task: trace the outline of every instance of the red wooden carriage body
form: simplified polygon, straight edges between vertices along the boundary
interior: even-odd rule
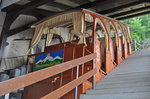
[[[95,83],[101,80],[105,75],[106,74],[110,72],[119,64],[126,58],[131,54],[131,43],[129,30],[129,26],[116,20],[112,19],[96,13],[83,9],[79,10],[76,10],[63,12],[46,18],[34,24],[36,25],[41,24],[46,21],[54,18],[60,16],[58,15],[63,15],[75,12],[84,14],[84,21],[86,21],[85,18],[85,14],[86,14],[90,15],[93,21],[91,22],[92,26],[90,26],[90,28],[92,27],[92,34],[86,38],[85,34],[87,30],[86,30],[88,26],[84,26],[87,24],[84,24],[83,33],[83,41],[84,39],[86,43],[78,44],[79,40],[74,40],[50,46],[45,46],[45,48],[44,52],[40,53],[34,54],[29,55],[29,57],[34,56],[36,57],[37,55],[45,53],[53,52],[61,50],[63,50],[63,62],[66,62],[81,57],[88,55],[92,53],[96,53],[98,55],[97,56],[94,62],[95,62],[95,68],[97,68],[97,72],[95,75]],[[66,84],[75,79],[76,69],[77,68],[72,68],[74,69],[71,69],[61,73],[60,75],[56,75],[54,76],[29,86],[25,88],[23,99],[39,99],[39,98],[44,96],[62,86]],[[92,78],[89,79],[78,86],[78,99],[80,94],[85,93],[86,90],[92,88]],[[80,65],[79,68],[79,76],[81,76],[91,70],[92,70],[92,61],[83,64],[84,66]],[[101,25],[100,28],[101,29],[105,32],[103,38],[97,38],[96,29],[99,29],[95,26],[99,23],[96,24],[96,19],[98,19],[100,23],[99,25]],[[64,95],[61,99],[73,99],[74,97],[74,90],[73,90],[68,93]],[[111,38],[110,32],[113,30],[114,36],[114,37]],[[121,31],[121,36],[119,36],[119,31]],[[47,82],[49,83],[44,83]]]

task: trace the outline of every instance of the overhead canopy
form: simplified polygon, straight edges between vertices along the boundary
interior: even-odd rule
[[[65,26],[67,22],[68,23],[73,23],[73,28],[76,33],[79,34],[82,32],[83,32],[84,17],[84,13],[82,13],[82,10],[76,10],[72,11],[68,11],[61,13],[56,14],[56,15],[45,18],[44,19],[39,21],[31,26],[31,28],[36,28],[34,29],[41,27],[42,27],[44,33],[46,34],[47,31],[45,30],[48,28],[50,29],[54,27]],[[92,22],[93,22],[93,17],[89,14],[85,14],[85,21]]]
[[[65,41],[71,41],[73,37],[74,34],[78,35],[80,39],[78,43],[79,44],[84,43],[86,46],[85,37],[86,33],[88,33],[87,31],[88,29],[84,29],[90,27],[90,30],[92,25],[93,27],[93,23],[91,25],[91,21],[92,22],[94,22],[94,18],[95,20],[95,24],[97,24],[97,23],[103,27],[105,35],[107,36],[108,33],[110,29],[108,28],[107,29],[108,31],[106,31],[104,26],[102,25],[105,24],[107,28],[110,24],[110,21],[112,21],[120,23],[119,21],[106,17],[96,13],[90,11],[85,9],[80,9],[82,10],[75,10],[62,12],[52,16],[45,18],[44,19],[37,22],[31,26],[31,28],[35,28],[35,32],[31,43],[31,47],[28,52],[28,54],[32,54],[34,53],[33,49],[39,42],[43,34],[47,34],[47,37],[46,46],[50,46],[49,45],[52,39],[54,33],[55,34],[60,35],[63,39]],[[68,34],[63,34],[65,33],[59,28],[61,27],[69,29]],[[70,39],[66,39],[65,35],[68,35],[68,38]],[[84,24],[90,25],[86,27],[87,26]],[[104,23],[101,22],[102,19]],[[89,34],[93,34],[91,33],[89,33]],[[83,30],[87,30],[85,31]],[[83,35],[84,33],[85,35]]]
[[[31,43],[31,46],[30,51],[32,51],[27,53],[33,53],[33,48],[37,45],[40,40],[42,35],[44,34],[48,34],[47,41],[47,47],[50,42],[52,38],[53,34],[57,34],[63,37],[62,35],[62,31],[60,31],[58,27],[62,26],[63,27],[68,26],[70,24],[73,26],[70,29],[70,40],[73,40],[71,39],[73,34],[80,35],[82,35],[79,42],[82,43],[84,42],[82,33],[83,35],[85,21],[92,22],[93,22],[93,17],[89,14],[85,14],[81,11],[83,10],[74,10],[76,11],[71,11],[70,13],[70,11],[62,13],[57,14],[54,16],[48,17],[32,25],[31,28],[35,28],[35,33]]]

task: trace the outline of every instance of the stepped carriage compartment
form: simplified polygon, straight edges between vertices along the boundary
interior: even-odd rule
[[[41,67],[40,68],[40,64],[44,64],[46,62],[42,60],[43,59],[45,58],[42,57],[50,56],[54,58],[57,56],[52,54],[58,51],[59,53],[58,55],[60,60],[56,60],[58,61],[52,64],[55,64],[62,63],[82,57],[92,53],[96,53],[97,55],[96,59],[94,61],[95,68],[97,68],[97,72],[95,75],[95,82],[99,81],[100,79],[104,77],[104,74],[106,74],[110,72],[119,64],[126,58],[131,54],[131,46],[129,30],[129,26],[118,21],[101,15],[84,9],[80,9],[82,10],[77,10],[69,11],[61,13],[55,15],[44,19],[34,24],[32,27],[35,28],[35,33],[32,41],[30,50],[29,50],[30,55],[28,57],[35,56],[34,69],[35,70],[36,66],[39,66],[39,70],[44,68],[46,67]],[[64,72],[29,86],[25,88],[23,98],[24,99],[38,99],[57,89],[75,79],[76,72],[76,68],[74,68]],[[44,52],[34,54],[30,52],[32,52],[33,48],[37,45],[40,40],[40,39],[43,34],[47,34],[47,38]],[[78,86],[78,99],[80,94],[85,93],[86,90],[92,88],[92,78],[89,79]],[[91,61],[86,63],[79,66],[79,76],[81,76],[91,70],[92,70],[92,66],[93,62]],[[64,42],[59,44],[51,45],[50,44],[53,34],[56,34],[61,36],[64,40]],[[64,35],[68,35],[67,34],[62,34],[62,32],[58,29],[59,27],[64,28],[69,28],[69,36],[68,36],[69,40],[67,41]],[[73,99],[74,97],[74,88],[73,90],[63,96],[61,99]],[[38,59],[38,55],[41,55],[41,61],[40,62],[40,58]],[[43,65],[43,66],[50,67],[50,65]],[[74,36],[76,36],[76,39],[74,40]],[[47,64],[50,64],[50,60],[49,63]]]

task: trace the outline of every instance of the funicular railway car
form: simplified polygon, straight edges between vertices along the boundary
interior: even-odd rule
[[[81,9],[79,10],[75,10],[62,12],[39,21],[32,25],[31,27],[35,29],[34,35],[31,43],[31,47],[28,52],[29,60],[34,58],[33,67],[33,71],[36,71],[59,64],[84,56],[88,55],[92,53],[96,53],[98,55],[94,61],[91,61],[79,66],[79,70],[76,68],[71,69],[44,80],[32,85],[25,87],[23,99],[38,99],[44,96],[58,88],[68,83],[76,78],[77,69],[79,73],[79,77],[91,70],[92,70],[92,63],[97,68],[97,72],[95,75],[95,83],[100,80],[108,73],[112,70],[126,58],[131,54],[131,43],[129,31],[129,26],[116,20],[112,19],[90,11],[85,9]],[[92,78],[91,78],[79,85],[76,93],[78,98],[79,99],[79,95],[85,93],[86,90],[92,88]],[[42,47],[44,48],[43,52],[38,53],[36,50],[38,44],[43,36],[44,34],[45,41]],[[75,90],[73,90],[61,97],[60,99],[74,99],[75,94]],[[60,42],[56,43],[58,44],[51,45],[52,42],[57,41],[52,38],[56,35],[60,37]],[[30,60],[27,62],[29,63],[32,61]]]

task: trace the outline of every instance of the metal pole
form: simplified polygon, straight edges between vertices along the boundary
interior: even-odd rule
[[[27,68],[26,75],[29,71],[29,67],[30,63],[30,57],[27,57],[27,61],[28,65],[27,63]]]
[[[145,48],[143,43],[142,48],[143,50]]]
[[[77,85],[75,88],[74,97],[74,99],[77,99],[78,87]],[[79,73],[79,66],[77,66],[76,69],[76,79],[78,79]]]
[[[95,86],[95,76],[93,74],[92,78],[93,82],[92,80],[92,87],[94,90]],[[96,68],[94,66],[94,60],[93,58],[92,65],[92,69]]]
[[[134,40],[135,51],[136,51],[137,45],[136,44],[136,40]]]

